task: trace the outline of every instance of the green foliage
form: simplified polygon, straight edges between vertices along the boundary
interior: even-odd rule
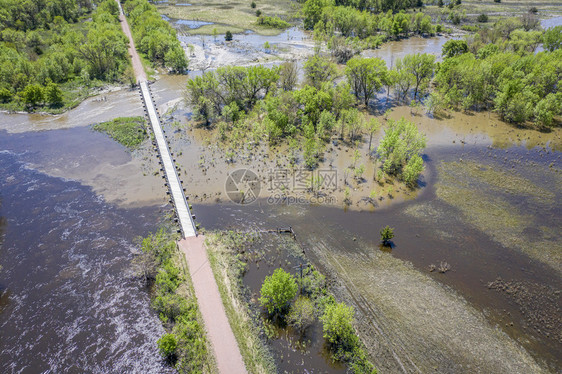
[[[544,32],[542,38],[544,49],[551,52],[562,48],[562,25],[550,28]]]
[[[468,52],[468,46],[466,40],[449,40],[442,46],[442,54],[445,59],[460,55]]]
[[[256,4],[255,1],[252,1],[251,3],[251,7],[252,9],[256,8]]]
[[[283,29],[287,28],[291,26],[291,24],[283,20],[276,16],[272,17],[260,15],[257,21],[258,25],[262,25],[265,26],[279,29]]]
[[[531,121],[541,127],[553,125],[554,119],[560,112],[560,107],[556,105],[560,94],[556,83],[562,79],[562,53],[559,49],[552,52],[531,53],[537,44],[536,32],[525,32],[521,30],[515,30],[510,33],[514,38],[500,44],[489,44],[478,49],[476,55],[469,53],[447,59],[441,64],[435,79],[437,90],[445,105],[466,110],[493,107],[503,119],[509,122],[521,124]],[[528,34],[524,38],[521,34]]]
[[[276,313],[283,314],[287,311],[290,303],[295,297],[298,290],[298,286],[293,276],[280,268],[275,270],[271,276],[267,276],[264,281],[261,288],[261,296],[259,300],[262,306],[266,308],[270,314]]]
[[[485,23],[488,22],[488,16],[485,14],[481,14],[477,17],[477,21],[481,23]]]
[[[28,84],[25,88],[20,94],[21,98],[22,98],[23,102],[30,106],[34,106],[43,102],[44,100],[44,95],[43,88],[38,84]]]
[[[333,346],[337,348],[343,347],[346,350],[351,350],[358,344],[358,340],[352,325],[354,312],[353,308],[343,303],[333,303],[326,306],[324,313],[321,317],[321,320],[323,324],[324,338]]]
[[[163,357],[167,359],[167,360],[171,360],[175,355],[178,343],[177,337],[173,334],[168,334],[163,335],[157,342],[159,351]]]
[[[308,84],[318,89],[326,82],[331,83],[337,76],[337,69],[336,65],[329,60],[317,53],[307,59],[304,65],[305,74]]]
[[[388,224],[386,227],[382,228],[380,232],[381,240],[384,245],[388,245],[390,242],[393,237],[394,239],[394,229],[389,227]]]
[[[166,324],[168,331],[158,341],[159,352],[181,373],[192,372],[209,372],[209,363],[211,359],[211,355],[207,348],[205,332],[200,320],[196,299],[192,296],[184,296],[178,292],[180,285],[185,283],[182,269],[176,265],[174,256],[177,252],[177,246],[172,236],[161,229],[156,234],[152,234],[142,240],[141,247],[143,255],[151,255],[154,261],[157,274],[152,294],[152,306],[159,315],[162,322]],[[189,291],[193,294],[193,290]]]
[[[4,91],[4,103],[18,94],[26,92],[21,101],[29,109],[39,105],[47,105],[51,108],[59,108],[65,105],[73,105],[72,99],[65,103],[63,96],[85,97],[88,93],[74,87],[89,84],[91,78],[112,82],[121,79],[124,69],[128,64],[127,41],[121,30],[117,15],[117,3],[113,0],[98,1],[94,12],[92,2],[86,1],[51,0],[23,1],[3,0],[0,9],[0,87],[9,91],[9,95]],[[39,93],[38,85],[42,86],[43,98]],[[87,81],[81,80],[84,75],[89,76]],[[12,104],[21,105],[19,99]],[[92,19],[86,21],[82,20],[87,17]]]
[[[378,91],[382,88],[383,83],[386,79],[387,71],[385,62],[378,58],[365,58],[357,56],[351,59],[347,62],[345,72],[349,83],[358,101],[362,98],[365,106],[367,107],[369,100],[375,96]]]
[[[400,175],[404,180],[405,176],[403,170],[413,158],[414,162],[419,162],[418,158],[413,157],[419,154],[425,147],[426,142],[425,135],[420,134],[415,124],[402,118],[398,121],[388,120],[388,126],[377,150],[379,156],[383,162],[383,170],[389,174]]]
[[[292,305],[289,312],[287,316],[287,320],[288,324],[294,328],[302,333],[309,326],[314,322],[315,318],[315,306],[313,302],[308,298],[303,296],[299,296]]]
[[[62,105],[64,100],[63,95],[63,93],[59,86],[56,83],[50,82],[46,85],[44,92],[45,94],[45,100],[49,105],[54,106],[60,106]]]
[[[145,128],[145,121],[143,117],[122,117],[109,121],[94,125],[93,128],[96,131],[107,133],[112,138],[129,149],[133,149],[139,146],[144,140],[148,138]]]
[[[225,41],[231,41],[233,40],[233,36],[231,31],[227,30],[225,34]]]
[[[222,113],[223,107],[235,102],[239,109],[250,111],[259,99],[264,98],[279,78],[279,67],[268,68],[259,65],[248,67],[228,67],[220,68],[215,71],[206,72],[200,76],[192,77],[187,84],[187,99],[189,103],[195,110],[196,118],[203,119],[208,124],[218,115]]]
[[[147,0],[127,0],[123,2],[123,7],[133,31],[133,35],[138,51],[144,54],[152,62],[166,67],[178,73],[184,73],[188,65],[188,60],[179,41],[176,36],[176,31],[170,24],[161,17],[156,7]]]
[[[404,168],[403,173],[403,179],[408,185],[413,187],[417,185],[417,181],[419,177],[419,175],[423,172],[424,168],[423,161],[422,157],[417,154],[414,154]]]

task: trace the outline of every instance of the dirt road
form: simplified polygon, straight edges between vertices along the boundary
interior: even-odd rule
[[[186,257],[193,284],[201,313],[202,314],[208,337],[214,350],[218,368],[220,373],[227,373],[231,374],[246,373],[245,366],[236,341],[225,312],[219,292],[208,258],[204,244],[204,236],[200,235],[181,240],[178,244],[181,250]]]
[[[121,5],[118,0],[117,1],[119,5],[120,12],[120,16],[119,16],[122,29],[125,34],[129,40],[129,47],[128,51],[131,58],[133,68],[137,82],[138,83],[148,80],[140,59],[140,58],[136,49],[130,28],[126,18],[123,12]]]

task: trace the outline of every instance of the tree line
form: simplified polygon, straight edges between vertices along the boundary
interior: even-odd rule
[[[127,40],[120,28],[117,5],[114,0],[92,1],[45,0],[28,1],[2,0],[0,11],[0,102],[7,108],[18,109],[34,107],[38,105],[48,105],[52,107],[59,107],[68,103],[82,87],[87,87],[98,81],[112,82],[122,80],[126,69],[129,64],[127,53]]]
[[[122,5],[127,16],[133,31],[133,35],[137,50],[143,54],[152,62],[168,68],[174,72],[181,73],[186,72],[188,65],[188,60],[184,51],[177,37],[175,29],[166,21],[161,17],[156,7],[147,0],[125,0]]]

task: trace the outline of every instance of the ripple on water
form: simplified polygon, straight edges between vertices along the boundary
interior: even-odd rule
[[[0,151],[0,217],[5,217],[8,223],[4,226],[0,223],[0,233],[4,232],[0,250],[0,263],[4,269],[0,279],[1,308],[0,319],[0,372],[87,372],[92,373],[125,372],[159,373],[171,371],[163,366],[156,347],[156,341],[163,332],[160,322],[149,306],[148,296],[130,276],[129,263],[134,249],[132,239],[153,229],[158,212],[153,208],[130,210],[119,209],[105,203],[88,188],[74,182],[46,176],[27,167],[18,160],[19,155]]]

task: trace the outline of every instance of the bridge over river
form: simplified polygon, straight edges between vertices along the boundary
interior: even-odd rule
[[[153,99],[145,72],[137,52],[128,23],[120,3],[116,0],[119,5],[120,13],[120,19],[123,31],[129,39],[129,51],[146,114],[154,136],[154,144],[157,150],[171,198],[178,220],[182,235],[182,239],[177,243],[186,258],[190,274],[208,337],[216,359],[218,369],[220,373],[246,373],[245,366],[237,343],[229,323],[208,258],[204,242],[204,236],[197,233],[197,229],[186,198],[183,187],[175,166],[166,138],[162,129],[160,118]]]

